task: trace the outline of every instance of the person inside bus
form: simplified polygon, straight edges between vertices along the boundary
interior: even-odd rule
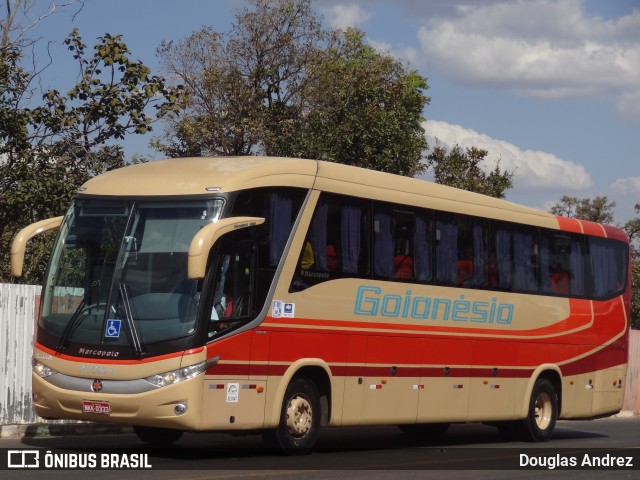
[[[302,257],[300,262],[300,266],[303,270],[307,270],[311,268],[315,263],[315,259],[312,246],[309,240],[307,240],[304,249]]]
[[[563,294],[569,294],[569,287],[570,277],[568,271],[560,265],[556,263],[551,268],[551,273],[549,279],[551,289],[554,293]]]
[[[410,279],[414,278],[413,269],[413,261],[411,257],[407,254],[402,252],[400,248],[398,248],[393,260],[393,274],[394,278],[399,279]],[[405,250],[405,252],[408,248],[408,244]]]
[[[327,266],[327,270],[333,273],[338,271],[338,257],[335,246],[331,244],[326,246]]]

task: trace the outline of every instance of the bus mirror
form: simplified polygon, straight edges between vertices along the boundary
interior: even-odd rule
[[[266,219],[258,217],[234,217],[219,220],[204,227],[195,235],[190,244],[188,252],[188,279],[202,279],[205,275],[207,262],[209,253],[212,247],[219,238],[225,234],[239,229],[256,226],[264,223]]]
[[[49,230],[60,227],[63,217],[59,216],[34,223],[22,229],[14,238],[11,250],[11,272],[13,276],[18,277],[22,276],[26,246],[28,241],[35,236]]]

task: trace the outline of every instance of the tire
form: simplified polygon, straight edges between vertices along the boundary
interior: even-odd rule
[[[173,444],[181,438],[183,431],[163,428],[138,426],[134,426],[133,429],[140,440],[153,446],[167,446]]]
[[[520,424],[519,432],[521,440],[533,442],[545,442],[549,440],[553,434],[558,414],[558,401],[557,394],[551,382],[547,379],[541,378],[536,381],[533,388],[530,399],[527,417]]]
[[[429,423],[427,424],[406,424],[398,425],[398,428],[405,434],[430,440],[436,440],[443,436],[449,428],[451,424],[449,423]]]
[[[281,411],[280,420],[276,429],[265,431],[264,438],[267,446],[278,450],[282,453],[289,455],[303,455],[309,453],[315,444],[318,435],[320,420],[320,403],[318,390],[314,383],[304,376],[293,377],[286,390]]]

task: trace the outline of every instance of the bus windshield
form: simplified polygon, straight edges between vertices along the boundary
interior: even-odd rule
[[[54,249],[43,292],[42,313],[39,326],[53,342],[52,348],[64,350],[69,343],[91,346],[132,347],[137,354],[141,354],[143,346],[188,336],[194,333],[196,324],[196,310],[199,295],[196,280],[187,279],[187,258],[190,241],[200,228],[220,218],[224,200],[217,198],[197,201],[128,202],[76,199],[69,210]]]

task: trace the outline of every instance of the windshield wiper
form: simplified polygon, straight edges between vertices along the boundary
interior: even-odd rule
[[[121,281],[119,285],[126,321],[130,331],[132,344],[136,356],[141,357],[145,354],[142,348],[131,310],[128,292],[125,281]]]
[[[86,299],[83,297],[80,303],[73,313],[66,325],[61,336],[58,344],[54,349],[59,352],[64,351],[68,347],[67,342],[72,332],[73,328],[77,322],[80,317],[80,315],[85,309]],[[91,306],[88,307],[91,308]]]

